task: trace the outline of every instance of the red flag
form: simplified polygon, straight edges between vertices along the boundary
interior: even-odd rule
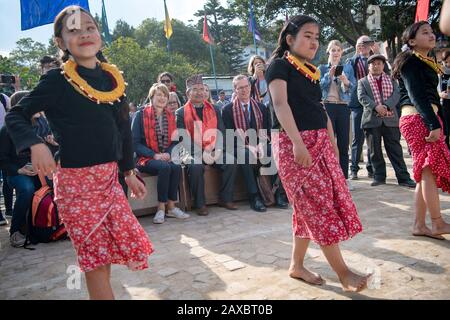
[[[416,13],[415,22],[423,21],[427,21],[428,19],[429,10],[430,0],[417,0],[417,1]]]
[[[204,18],[203,31],[203,40],[206,42],[210,44],[214,44],[214,40],[210,34],[209,35],[207,20],[205,14]]]

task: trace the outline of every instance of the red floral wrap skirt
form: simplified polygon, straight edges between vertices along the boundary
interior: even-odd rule
[[[59,214],[67,230],[76,252],[80,269],[84,272],[92,271],[101,266],[109,264],[121,264],[126,265],[133,270],[139,270],[148,268],[148,257],[153,251],[152,245],[146,233],[132,212],[123,190],[118,180],[118,168],[117,163],[111,162],[90,167],[78,168],[59,168],[54,176],[55,201],[57,205]]]
[[[279,176],[286,191],[289,201],[293,207],[293,232],[296,237],[312,240],[321,246],[332,245],[348,239],[362,231],[362,226],[338,160],[335,154],[326,129],[301,131],[299,132],[313,160],[312,166],[308,168],[302,166],[294,161],[293,145],[286,132],[272,132],[272,139],[273,154],[277,165]]]
[[[413,161],[413,174],[416,182],[420,182],[422,178],[422,170],[428,166],[436,178],[437,187],[442,189],[445,192],[450,192],[450,153],[446,144],[444,135],[442,130],[438,141],[431,143],[428,142],[424,139],[429,135],[430,131],[426,126],[419,114],[411,114],[413,115],[402,116],[400,119],[400,130],[410,149]],[[441,119],[439,118],[442,128],[443,126]]]

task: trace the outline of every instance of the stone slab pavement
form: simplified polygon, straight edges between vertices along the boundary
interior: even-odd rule
[[[326,285],[317,287],[289,278],[287,274],[291,252],[291,210],[271,209],[264,213],[253,212],[245,202],[239,203],[239,211],[230,211],[217,207],[210,207],[210,216],[200,217],[193,213],[188,221],[167,220],[163,225],[153,225],[151,215],[138,219],[150,236],[156,251],[149,259],[150,268],[144,271],[133,272],[122,266],[112,266],[112,284],[117,299],[340,299],[450,299],[450,236],[444,241],[410,236],[413,217],[413,190],[398,186],[392,168],[388,162],[388,185],[372,187],[364,169],[360,171],[361,178],[354,182],[355,189],[352,194],[364,227],[364,232],[341,245],[344,257],[351,268],[360,272],[373,271],[375,275],[371,288],[360,293],[344,293],[341,289],[337,277],[327,263],[319,247],[311,243],[304,265],[326,278]],[[73,273],[67,273],[69,267],[76,264],[75,254],[69,241],[37,245],[34,251],[9,247],[7,227],[0,227],[0,299],[88,299],[84,277],[80,277],[80,288],[73,288],[77,278]],[[441,198],[444,218],[450,222],[450,196],[441,194]],[[411,169],[411,161],[404,147],[407,165]]]

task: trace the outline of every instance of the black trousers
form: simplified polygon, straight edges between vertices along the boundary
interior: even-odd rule
[[[450,99],[443,99],[442,110],[442,118],[444,126],[443,130],[446,137],[446,142],[448,147],[450,148]]]
[[[404,182],[410,179],[410,177],[404,160],[402,148],[400,144],[400,131],[398,127],[387,127],[383,124],[382,126],[375,128],[365,129],[368,139],[369,146],[371,151],[371,159],[374,172],[374,180],[379,181],[386,181],[386,164],[384,159],[381,144],[383,138],[383,140],[385,149],[388,157],[394,169],[397,179],[399,183]]]
[[[204,171],[206,164],[187,164],[187,170],[191,192],[194,198],[194,206],[197,208],[204,207],[206,200],[205,201],[204,179]],[[232,202],[233,200],[234,185],[237,166],[234,164],[216,164],[216,163],[211,166],[222,171],[222,178],[220,192],[219,196],[221,201],[225,202]]]
[[[348,106],[344,104],[337,104],[325,103],[325,107],[331,122],[333,126],[334,132],[337,140],[337,144],[339,152],[339,159],[340,165],[344,174],[345,178],[348,179],[349,161],[349,141],[350,119],[350,110]]]
[[[359,108],[355,108],[351,110],[351,121],[353,136],[351,150],[352,148],[351,155],[351,171],[357,173],[360,168],[358,164],[361,157],[364,141],[365,138],[368,139],[367,136],[365,137],[365,133],[361,126],[362,117],[363,113],[363,107]],[[368,145],[368,157],[366,165],[367,172],[372,174],[373,170],[371,159],[371,152],[369,142]]]
[[[157,187],[158,201],[165,204],[168,200],[175,201],[177,200],[178,189],[181,177],[182,170],[181,165],[173,164],[175,163],[159,160],[151,160],[144,166],[138,166],[138,170],[149,174],[153,176],[158,176]]]

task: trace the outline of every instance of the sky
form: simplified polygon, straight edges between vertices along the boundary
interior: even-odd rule
[[[0,54],[5,55],[14,49],[16,41],[21,38],[29,37],[47,45],[49,40],[53,33],[52,24],[42,26],[29,30],[21,31],[20,0],[0,0],[0,10],[1,14],[0,23]],[[164,20],[164,0],[105,0],[105,4],[109,27],[111,31],[114,27],[117,20],[121,19],[135,27],[139,25],[145,18],[155,18],[158,20]],[[174,18],[186,22],[194,18],[194,13],[202,8],[207,0],[166,0],[170,18]],[[94,14],[97,13],[101,16],[101,0],[89,0],[90,11]],[[221,0],[222,5],[226,6],[226,0]]]

